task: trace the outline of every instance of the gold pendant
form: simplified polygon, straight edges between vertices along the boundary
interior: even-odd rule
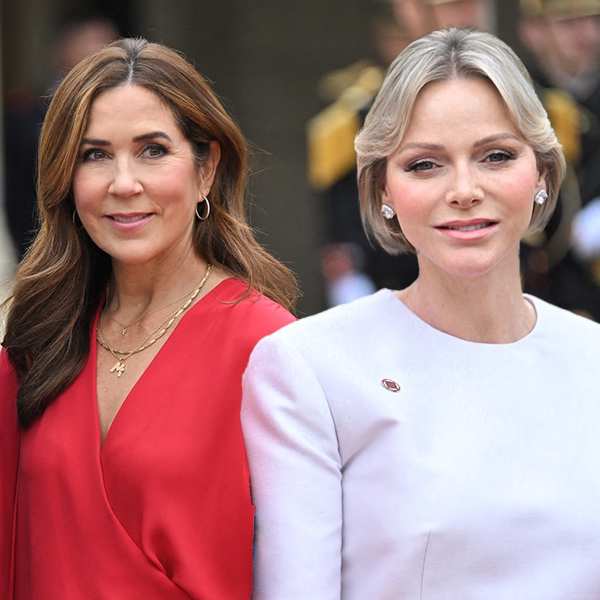
[[[122,336],[125,336],[127,334],[128,328],[126,327],[122,329],[121,332],[120,332]]]
[[[110,373],[115,373],[119,378],[125,371],[126,367],[126,363],[119,359],[115,365],[110,369]]]

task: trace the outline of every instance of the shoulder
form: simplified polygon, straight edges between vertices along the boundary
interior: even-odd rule
[[[1,347],[0,352],[0,456],[5,457],[10,453],[15,454],[16,440],[18,435],[17,416],[17,403],[18,381],[15,371],[11,364],[5,349]],[[2,479],[0,472],[0,480]]]
[[[380,291],[352,302],[334,307],[315,315],[303,318],[267,337],[259,344],[264,348],[285,347],[293,348],[310,360],[328,355],[334,356],[351,351],[353,347],[366,344],[385,330],[388,320],[386,316],[392,308],[393,296],[389,289]]]
[[[533,302],[538,313],[541,333],[550,340],[560,343],[565,352],[576,352],[598,356],[598,350],[600,346],[600,325],[592,320],[563,309],[537,298],[529,296]]]
[[[198,319],[199,326],[206,327],[206,320],[210,321],[210,327],[221,340],[226,340],[250,351],[257,341],[267,335],[294,321],[295,317],[286,309],[274,301],[255,290],[249,289],[247,283],[234,278],[228,278],[221,282],[205,297],[195,313]]]
[[[232,319],[245,321],[246,329],[250,331],[255,331],[257,335],[263,336],[273,332],[297,319],[289,311],[273,300],[255,290],[250,289],[246,283],[236,279],[229,279],[221,283],[223,290],[220,305],[221,310]]]
[[[18,385],[17,376],[14,368],[9,358],[8,353],[4,347],[0,347],[0,387],[2,391],[14,390],[15,392]]]
[[[572,328],[574,333],[580,333],[586,335],[596,336],[600,335],[600,324],[590,319],[559,307],[534,296],[528,295],[534,304],[540,319],[544,319],[542,324],[559,328]]]

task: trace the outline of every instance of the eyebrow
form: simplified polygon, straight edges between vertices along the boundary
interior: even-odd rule
[[[133,139],[134,142],[146,141],[147,140],[160,138],[165,139],[170,142],[172,142],[171,138],[164,132],[160,131],[154,131],[135,136]],[[86,145],[101,146],[110,146],[111,144],[109,141],[97,138],[83,138],[81,143]]]
[[[523,141],[517,136],[509,132],[505,133],[501,133],[488,136],[479,140],[474,143],[474,147],[477,148],[488,144],[494,142],[507,139],[512,139],[518,141]],[[411,142],[399,148],[399,153],[409,149],[414,148],[437,151],[445,149],[443,145],[420,142]]]
[[[518,141],[523,141],[517,135],[510,133],[499,133],[501,134],[496,134],[483,138],[475,143],[473,147],[479,147],[487,144],[493,142],[508,139],[512,139]]]

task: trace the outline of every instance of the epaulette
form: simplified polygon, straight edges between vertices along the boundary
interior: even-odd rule
[[[571,164],[577,164],[581,154],[581,128],[582,124],[581,109],[573,98],[565,91],[555,88],[546,88],[543,92],[543,103],[547,111],[550,121],[563,148],[566,160]]]
[[[361,125],[360,112],[370,104],[382,83],[384,74],[381,68],[371,65],[363,68],[357,75],[354,81],[342,92],[337,100],[309,121],[307,127],[308,175],[311,185],[317,189],[326,189],[352,170],[355,166],[354,139]]]
[[[365,69],[370,67],[373,64],[366,60],[361,60],[337,69],[336,69],[325,74],[318,82],[317,91],[319,97],[325,103],[329,103],[337,101],[344,92],[350,87],[355,84]]]

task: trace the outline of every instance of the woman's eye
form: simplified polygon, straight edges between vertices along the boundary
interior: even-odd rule
[[[501,151],[496,151],[489,154],[485,157],[485,162],[492,162],[496,163],[500,162],[504,162],[513,158],[513,155],[507,152]]]
[[[85,151],[82,156],[83,161],[96,161],[101,160],[106,157],[106,152],[96,148],[92,148]]]
[[[145,147],[142,153],[145,156],[149,158],[157,158],[162,156],[167,153],[165,147],[160,144],[150,144]]]
[[[432,161],[428,160],[425,160],[414,163],[409,166],[407,170],[416,172],[423,171],[428,171],[438,166],[437,164]]]

